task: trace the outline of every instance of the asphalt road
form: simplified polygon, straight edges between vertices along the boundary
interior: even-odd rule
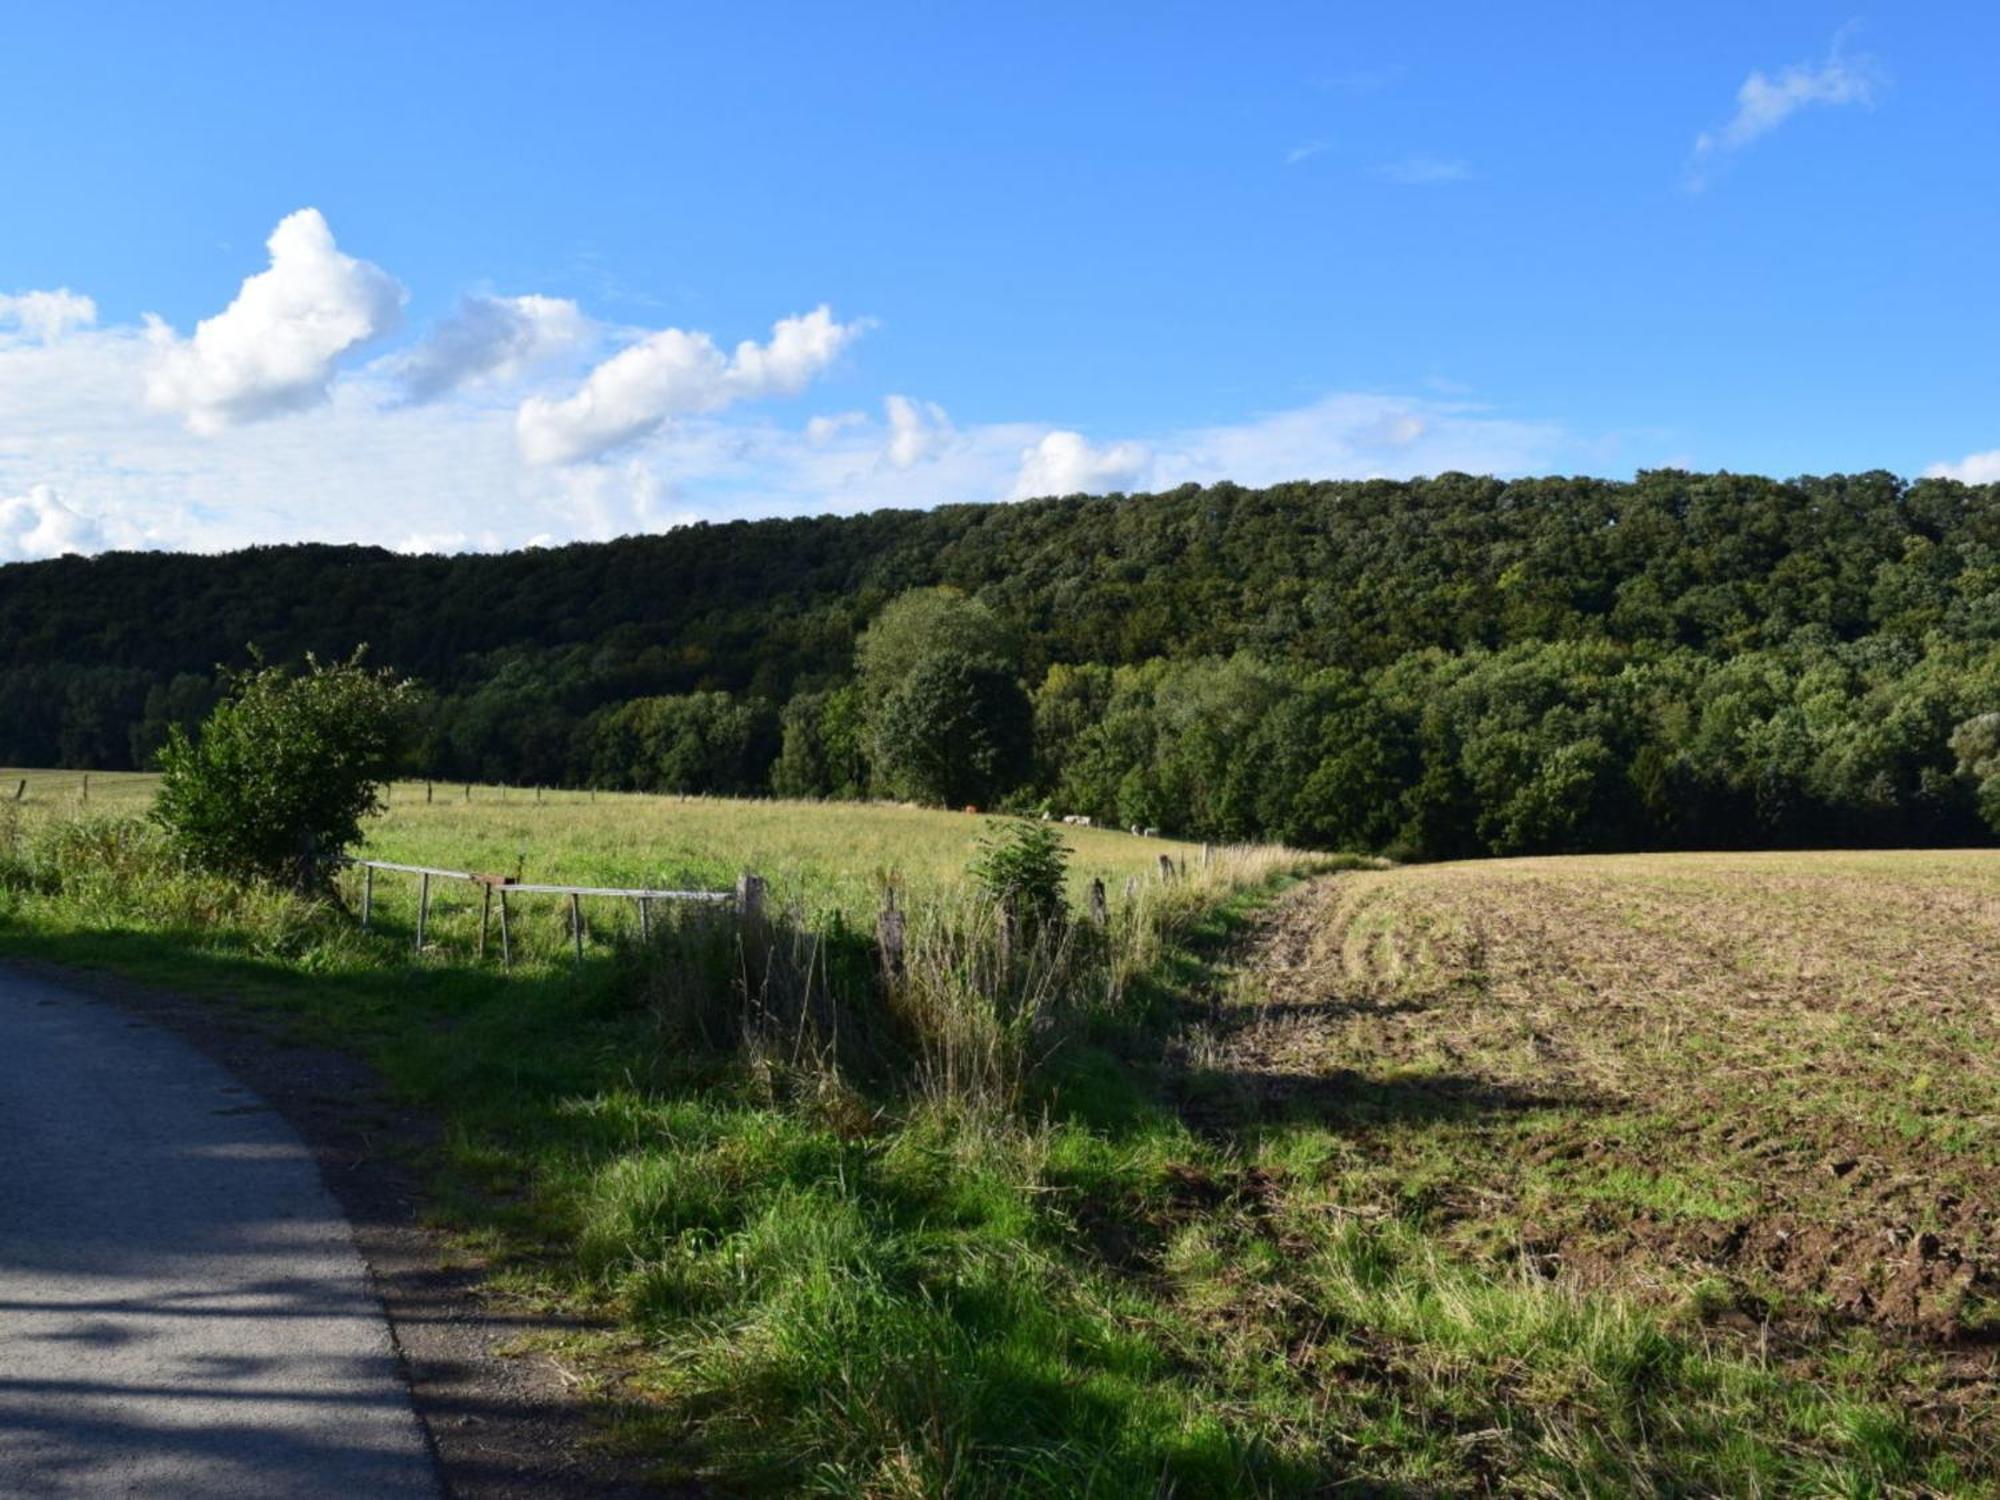
[[[0,971],[0,1495],[215,1500],[238,1496],[401,1500],[439,1494],[432,1458],[397,1368],[386,1324],[344,1221],[303,1145],[278,1116],[179,1038],[74,991]]]

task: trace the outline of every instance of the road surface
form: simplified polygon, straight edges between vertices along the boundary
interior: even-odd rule
[[[0,968],[0,1494],[15,1500],[46,1496],[213,1500],[236,1496],[402,1500],[439,1494],[432,1460],[395,1361],[387,1326],[344,1221],[303,1144],[276,1114],[180,1039],[96,999]]]

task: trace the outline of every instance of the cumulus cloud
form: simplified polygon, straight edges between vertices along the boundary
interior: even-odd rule
[[[517,412],[517,435],[522,456],[534,464],[559,464],[591,459],[650,435],[671,418],[713,412],[742,400],[798,393],[863,330],[860,323],[840,324],[824,304],[810,313],[778,321],[767,344],[744,341],[726,357],[707,333],[670,328],[652,334],[598,364],[575,393],[564,399],[529,397]]]
[[[147,320],[155,356],[145,392],[151,407],[180,415],[191,431],[209,436],[232,426],[314,406],[326,399],[337,361],[343,354],[391,330],[399,320],[404,293],[398,283],[380,268],[340,252],[322,214],[309,207],[283,218],[268,240],[270,268],[246,279],[233,302],[222,312],[201,322],[191,339],[182,339],[157,318]]]
[[[739,343],[729,370],[732,399],[796,394],[835,360],[848,343],[865,330],[862,322],[843,324],[835,322],[828,307],[823,304],[810,313],[781,320],[774,325],[772,337],[764,346],[748,340]]]
[[[64,288],[52,290],[34,290],[12,295],[0,294],[0,325],[13,324],[43,344],[53,344],[73,329],[89,327],[96,322],[97,310],[93,299]]]
[[[24,495],[0,498],[0,562],[30,561],[56,557],[70,553],[95,553],[110,545],[100,525],[66,505],[52,486],[36,485]]]
[[[1131,488],[1148,466],[1150,455],[1146,447],[1130,440],[1100,447],[1092,445],[1078,432],[1059,430],[1047,433],[1036,444],[1023,450],[1010,498],[1107,492]]]
[[[581,345],[591,326],[574,301],[535,295],[504,297],[466,296],[452,316],[439,324],[421,343],[393,363],[414,402],[433,401],[474,382],[511,380],[535,364]]]
[[[1924,476],[1954,479],[1969,485],[1980,485],[2000,483],[2000,449],[1971,454],[1955,462],[1939,462],[1925,469]]]
[[[1741,149],[1774,130],[1801,110],[1813,106],[1873,105],[1882,85],[1882,74],[1871,58],[1845,53],[1846,28],[1836,35],[1825,60],[1818,64],[1793,64],[1772,75],[1753,70],[1738,89],[1736,111],[1725,124],[1697,136],[1686,185],[1699,192],[1718,157]]]

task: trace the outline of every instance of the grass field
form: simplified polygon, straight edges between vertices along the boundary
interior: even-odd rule
[[[2000,1491],[1998,1287],[2000,854],[1687,855],[1348,870],[1284,887],[1314,862],[1283,850],[1228,854],[1175,888],[1145,883],[1114,938],[1143,956],[1143,981],[1105,991],[1089,965],[1045,971],[1096,1000],[993,987],[960,887],[979,818],[899,809],[475,792],[471,804],[400,785],[370,847],[396,858],[513,870],[544,878],[723,882],[748,865],[820,930],[867,915],[891,866],[925,912],[916,930],[958,934],[924,958],[932,989],[888,1009],[849,986],[841,1038],[873,1037],[851,1065],[686,1026],[700,932],[652,954],[603,942],[575,969],[552,940],[511,973],[473,964],[457,932],[419,959],[395,920],[366,936],[324,908],[161,876],[143,840],[69,817],[58,786],[0,842],[0,947],[238,997],[370,1056],[402,1093],[446,1122],[439,1208],[506,1295],[602,1321],[559,1347],[624,1442],[723,1493],[878,1495],[1987,1495]],[[996,1028],[1027,1042],[1014,1092],[967,1087],[937,1048]],[[1163,842],[1069,829],[1081,880],[1150,871]],[[91,811],[144,805],[146,783],[92,779]]]
[[[886,882],[923,895],[956,886],[989,820],[959,812],[890,805],[739,800],[405,782],[389,788],[386,812],[370,824],[364,854],[395,862],[514,875],[533,882],[683,889],[731,889],[745,870],[765,876],[775,904],[798,906],[808,917],[839,910],[851,921],[871,923]],[[1129,879],[1156,879],[1160,855],[1199,865],[1201,847],[1112,829],[1064,827],[1071,850],[1071,895],[1079,900],[1092,879],[1102,878],[1115,896]],[[0,799],[25,778],[29,789],[20,809],[28,816],[71,816],[82,810],[82,773],[0,769]],[[150,806],[158,777],[141,773],[92,773],[88,812],[139,814]],[[470,909],[472,899],[464,888],[440,885],[435,892],[443,921]],[[409,891],[385,879],[377,890],[390,913],[409,903]],[[632,913],[613,906],[599,920],[628,924]]]

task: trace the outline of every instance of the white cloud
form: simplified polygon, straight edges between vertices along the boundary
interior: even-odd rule
[[[1211,427],[1122,432],[1095,441],[1047,422],[955,423],[939,405],[904,394],[867,413],[848,411],[798,425],[732,411],[691,412],[644,434],[610,459],[541,467],[521,461],[514,406],[462,393],[411,405],[389,360],[335,381],[327,401],[288,420],[234,426],[203,438],[168,413],[147,411],[136,402],[153,350],[138,327],[83,330],[54,345],[0,338],[0,496],[35,496],[34,506],[10,505],[4,557],[63,548],[166,546],[205,551],[299,540],[357,541],[417,550],[485,550],[661,530],[696,520],[827,513],[1230,480],[1250,485],[1314,478],[1603,470],[1614,456],[1556,425],[1505,419],[1460,398],[1350,393]],[[39,486],[50,486],[73,520],[52,509]]]
[[[182,339],[156,318],[147,322],[155,356],[146,384],[146,399],[153,409],[181,414],[190,430],[208,436],[238,424],[309,408],[325,400],[339,356],[392,329],[400,318],[403,290],[384,270],[340,252],[319,211],[307,207],[282,219],[268,240],[270,268],[246,279],[233,302],[222,312],[199,323],[192,339]]]
[[[580,346],[589,332],[589,323],[574,301],[537,295],[506,297],[467,295],[451,317],[437,325],[423,342],[391,363],[415,401],[432,401],[475,382],[512,380],[534,365]]]
[[[643,459],[634,457],[615,463],[568,466],[556,472],[554,482],[555,506],[569,522],[568,536],[602,541],[636,532],[660,532],[705,519],[699,510],[670,504],[673,491],[659,473]]]
[[[1298,165],[1329,150],[1330,143],[1323,140],[1312,140],[1296,146],[1286,153],[1283,164],[1288,167]]]
[[[864,330],[864,323],[837,324],[824,304],[807,314],[784,319],[775,324],[771,340],[763,346],[747,339],[739,344],[729,370],[729,382],[736,399],[796,394],[838,357],[843,348]]]
[[[1697,136],[1687,179],[1689,190],[1698,191],[1706,185],[1707,173],[1719,156],[1739,150],[1780,126],[1799,111],[1811,106],[1873,105],[1882,85],[1882,73],[1872,59],[1844,52],[1846,27],[1834,37],[1825,61],[1817,65],[1795,64],[1781,69],[1775,76],[1754,70],[1738,88],[1736,111],[1724,125]]]
[[[0,495],[15,495],[36,484],[52,484],[70,507],[97,518],[109,545],[209,550],[300,540],[395,542],[411,534],[493,530],[510,543],[549,524],[533,486],[523,483],[513,445],[510,409],[456,402],[411,408],[390,381],[362,372],[335,384],[327,401],[286,421],[253,423],[198,436],[172,413],[147,409],[140,398],[155,350],[141,328],[125,326],[76,334],[51,347],[0,341]]]
[[[652,434],[672,418],[714,412],[741,400],[796,393],[830,364],[863,327],[860,323],[837,324],[824,304],[810,313],[778,321],[767,344],[742,341],[732,357],[725,357],[708,334],[669,328],[652,334],[597,365],[577,391],[563,400],[534,396],[523,402],[516,417],[521,455],[533,464],[559,464],[591,459]]]
[[[1298,479],[1404,477],[1454,471],[1511,475],[1559,470],[1565,457],[1576,460],[1580,444],[1559,426],[1500,418],[1471,403],[1347,392],[1238,423],[1189,430],[1158,442],[1150,482],[1162,487],[1188,482],[1211,483],[1226,479],[1254,487]]]
[[[11,323],[44,344],[55,343],[72,330],[91,326],[96,322],[97,310],[93,299],[64,288],[52,290],[34,290],[12,295],[0,294],[0,325]]]
[[[1131,488],[1145,471],[1151,455],[1142,444],[1127,441],[1096,448],[1075,431],[1058,430],[1047,433],[1036,444],[1022,451],[1020,464],[1011,493],[1012,498],[1106,492]]]
[[[1939,462],[1924,469],[1924,476],[1954,479],[1969,485],[1980,485],[2000,483],[2000,449],[1970,454],[1957,462]]]
[[[805,430],[808,441],[816,445],[821,445],[831,441],[844,430],[867,423],[868,417],[864,411],[847,411],[833,414],[816,415],[809,419]]]
[[[941,405],[905,393],[803,422],[736,407],[805,388],[860,330],[819,308],[725,354],[705,333],[655,332],[559,385],[531,384],[527,403],[497,396],[490,386],[519,360],[522,379],[554,380],[525,366],[577,326],[596,336],[580,310],[552,299],[473,299],[425,342],[333,378],[334,364],[354,333],[392,315],[401,292],[381,273],[339,254],[314,214],[301,252],[284,225],[273,239],[273,264],[218,318],[168,348],[194,367],[172,403],[141,400],[163,357],[159,335],[134,325],[66,325],[58,339],[0,335],[0,498],[0,560],[145,545],[205,551],[293,541],[365,542],[414,550],[486,550],[662,530],[694,521],[1169,487],[1176,483],[1402,476],[1456,469],[1504,474],[1604,467],[1613,455],[1554,425],[1501,418],[1458,397],[1346,394],[1218,425],[1085,436],[1052,420],[956,423]],[[295,343],[318,307],[339,327],[290,360],[300,379],[274,375],[253,333],[267,324]],[[283,422],[246,419],[297,401],[296,414]]]
[[[1375,170],[1375,175],[1396,184],[1410,186],[1424,186],[1439,185],[1469,180],[1472,175],[1469,165],[1461,159],[1416,155],[1381,164]]]
[[[955,436],[950,420],[943,407],[934,402],[921,402],[903,395],[891,394],[884,399],[884,407],[889,433],[883,456],[894,468],[906,470],[934,455]]]
[[[95,553],[110,545],[101,527],[66,505],[52,486],[37,485],[24,495],[0,498],[0,563],[52,558],[69,553]]]

